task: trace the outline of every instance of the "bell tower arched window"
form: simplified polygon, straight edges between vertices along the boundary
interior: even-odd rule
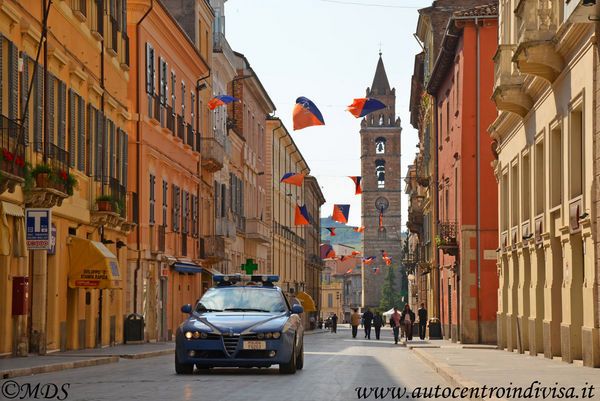
[[[377,159],[375,163],[376,167],[376,175],[378,184],[378,188],[385,188],[385,161],[380,159],[378,161]]]
[[[385,152],[385,146],[386,142],[385,138],[382,138],[380,137],[375,140],[375,144],[376,154],[384,154]]]
[[[379,119],[379,124],[380,126],[384,125],[384,118],[383,114],[380,114]]]

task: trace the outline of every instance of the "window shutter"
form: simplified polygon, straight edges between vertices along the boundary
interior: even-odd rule
[[[25,110],[25,105],[27,101],[27,97],[29,89],[29,58],[25,52],[21,52],[21,57],[23,60],[23,71],[21,77],[21,110]],[[28,109],[24,115],[23,128],[24,143],[27,147],[29,144],[29,106]],[[0,71],[0,82],[2,77]],[[1,51],[1,45],[0,47],[0,53]],[[1,83],[0,85],[0,91],[1,89]]]
[[[162,219],[162,224],[166,229],[167,225],[167,213],[168,197],[167,199],[168,193],[168,184],[166,180],[163,180],[162,191],[162,204],[163,208]]]
[[[18,94],[19,90],[18,83],[18,50],[16,45],[9,41],[8,54],[8,78],[9,84],[8,91],[9,89],[8,104],[8,118],[15,120],[19,118],[18,113]]]
[[[182,211],[181,218],[182,223],[181,225],[182,229],[182,233],[187,233],[187,220],[187,200],[188,198],[187,191],[183,190],[181,194]]]
[[[190,124],[193,131],[195,128],[195,103],[195,95],[192,91],[191,95],[190,114]],[[193,148],[193,144],[189,144],[192,146]]]
[[[122,0],[122,27],[121,29],[122,33],[126,35],[127,33],[127,0]]]
[[[4,83],[5,76],[4,78],[4,69],[0,67],[0,105],[4,104],[3,103]],[[0,32],[0,66],[4,66],[4,58],[3,53],[5,40],[3,35]]]
[[[175,184],[172,184],[172,230],[173,232],[177,232],[177,222],[176,205],[177,201],[176,186]]]
[[[59,80],[58,83],[58,118],[57,125],[58,131],[57,136],[58,140],[57,143],[58,147],[62,150],[66,150],[66,83]]]
[[[164,102],[165,95],[164,90],[164,84],[165,78],[163,73],[164,69],[164,59],[161,57],[159,57],[159,96],[161,104],[165,103]]]
[[[175,111],[176,93],[176,75],[174,70],[172,70],[171,73],[171,88],[172,86],[171,95],[171,100],[172,114],[175,115]]]
[[[85,172],[85,141],[86,137],[85,124],[85,103],[83,97],[77,96],[78,105],[77,116],[77,121],[78,125],[77,130],[78,139],[77,143],[78,153],[77,167],[81,172]]]
[[[116,154],[115,131],[115,124],[111,120],[110,125],[110,152],[108,160],[109,160],[109,174],[110,178],[116,178],[115,172],[116,160]]]
[[[168,90],[169,86],[168,79],[168,63],[165,61],[163,64],[163,69],[162,74],[164,82],[164,98],[162,101],[163,105],[167,106],[168,104]]]
[[[152,81],[152,66],[153,54],[153,50],[149,43],[146,43],[146,91],[148,94],[152,94],[152,88],[153,90]]]
[[[240,207],[239,209],[240,215],[244,215],[244,188],[243,183],[240,179],[239,182],[240,195],[239,199],[240,203]]]
[[[226,196],[227,188],[225,184],[221,184],[221,200],[220,198],[221,206],[220,204],[221,212],[221,217],[226,217],[227,213],[226,204]]]
[[[94,159],[93,161],[94,138],[97,137],[97,125],[95,122],[98,116],[94,107],[89,103],[87,109],[87,129],[86,152],[87,167],[86,165],[87,175],[91,177],[94,173]]]
[[[36,64],[34,80],[34,118],[33,125],[34,151],[39,152],[43,151],[42,129],[43,127],[43,71],[41,65]]]
[[[154,174],[150,174],[150,178],[149,201],[150,206],[149,211],[149,223],[154,226],[155,220],[155,199],[154,192],[155,178]]]
[[[128,169],[128,134],[125,132],[123,132],[123,153],[122,160],[123,158],[122,165],[122,184],[126,189],[127,187]]]
[[[113,19],[117,18],[116,17],[116,1],[114,0],[110,0],[110,17]]]
[[[120,32],[123,25],[122,19],[123,15],[122,12],[123,4],[123,0],[117,0],[116,3],[116,9],[115,11],[116,15],[115,17],[117,24],[116,30]]]
[[[74,91],[71,89],[69,89],[68,96],[68,109],[69,121],[68,130],[69,146],[70,162],[69,164],[70,168],[76,168],[76,163],[77,155],[78,153],[76,149],[76,110],[77,108],[75,102],[76,97]]]
[[[96,181],[100,181],[103,173],[102,166],[102,159],[104,144],[104,139],[105,135],[104,131],[104,117],[101,110],[95,110],[97,118],[96,117],[95,139],[96,149],[95,156],[95,168],[94,173]]]
[[[181,96],[182,94],[181,105],[182,109],[181,114],[182,117],[185,121],[185,95],[186,91],[185,90],[186,86],[184,82],[182,80],[181,85]]]
[[[54,130],[55,112],[55,100],[54,91],[55,79],[54,74],[48,73],[47,77],[48,81],[47,83],[48,95],[48,107],[47,105],[48,113],[48,128],[47,126],[48,143],[55,144]]]

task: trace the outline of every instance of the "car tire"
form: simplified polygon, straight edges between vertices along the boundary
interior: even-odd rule
[[[303,369],[304,359],[303,341],[297,357],[296,362],[296,368],[297,370],[301,370]]]
[[[289,362],[281,364],[279,364],[279,370],[280,374],[295,374],[297,369],[296,346],[296,339],[294,338],[293,348],[292,351]]]
[[[192,363],[180,363],[178,359],[178,354],[176,350],[175,355],[175,370],[177,374],[192,374],[194,369],[194,364]]]

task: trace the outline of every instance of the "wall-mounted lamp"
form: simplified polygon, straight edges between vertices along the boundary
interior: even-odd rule
[[[588,212],[585,212],[579,216],[580,221],[581,220],[586,218],[590,215],[589,214]]]
[[[583,6],[592,6],[596,4],[596,0],[583,0],[582,3]]]

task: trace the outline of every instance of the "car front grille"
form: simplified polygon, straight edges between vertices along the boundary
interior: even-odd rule
[[[223,338],[223,342],[226,350],[229,355],[230,355],[234,354],[237,349],[238,344],[240,336],[230,336],[224,335]]]

